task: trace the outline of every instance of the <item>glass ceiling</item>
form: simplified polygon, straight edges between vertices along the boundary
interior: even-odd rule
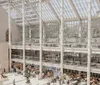
[[[87,17],[88,11],[88,0],[73,0],[73,2],[81,18],[82,17]],[[92,0],[92,14],[91,12],[92,16],[96,16],[97,15],[97,11],[99,11],[99,7],[97,1],[98,0]]]
[[[73,20],[71,21],[78,20],[80,18],[82,20],[87,19],[88,15],[88,0],[64,0],[64,19],[68,21]],[[43,0],[42,5],[42,20],[45,22],[51,22],[55,21],[60,20],[60,12],[61,14],[60,10],[61,12],[60,8],[61,0]],[[32,23],[38,21],[39,21],[39,0],[24,0],[26,1],[25,6],[25,14],[26,20],[28,23]],[[19,24],[23,23],[22,22],[22,0],[12,0],[11,7],[12,11],[11,9],[11,17]],[[98,17],[98,11],[100,11],[100,3],[97,2],[100,0],[92,0],[92,14],[91,12],[92,17]],[[8,9],[8,0],[0,0],[0,6],[4,8],[6,11],[7,13]],[[77,16],[77,12],[78,14],[80,16]],[[74,7],[75,9],[72,8]]]

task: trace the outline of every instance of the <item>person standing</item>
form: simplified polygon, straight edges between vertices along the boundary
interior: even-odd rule
[[[13,81],[13,85],[17,85],[15,83],[15,78]]]
[[[0,85],[3,85],[2,76],[0,73]]]

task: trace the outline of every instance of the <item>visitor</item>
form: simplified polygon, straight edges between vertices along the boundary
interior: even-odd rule
[[[13,81],[13,85],[17,85],[15,83],[15,78]]]
[[[2,76],[0,73],[0,85],[3,85]]]

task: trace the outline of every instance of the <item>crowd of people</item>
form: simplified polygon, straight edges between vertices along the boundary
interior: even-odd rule
[[[46,69],[44,70],[43,71],[41,78],[39,77],[38,78],[42,79],[49,78],[52,80],[48,83],[48,85],[53,84],[53,85],[57,85],[57,83],[60,83],[58,85],[64,85],[62,84],[67,85],[87,85],[87,74],[85,73],[80,72],[76,71],[78,72],[74,71],[75,72],[71,71],[64,72],[64,75],[59,75],[61,74],[54,76],[55,72],[54,74],[53,70]],[[30,71],[29,72],[28,76],[29,74],[30,76],[28,77],[32,76],[30,77],[36,77],[38,75],[39,75],[39,68],[37,68],[34,66],[27,65],[26,68],[26,72]],[[91,85],[100,85],[100,76],[96,77],[98,76],[91,76],[91,80],[89,81],[91,81]],[[19,74],[19,72],[22,73],[20,72],[22,71],[18,71]],[[16,69],[14,68],[13,68],[14,70]],[[18,69],[20,70],[20,68]]]
[[[70,73],[72,74],[68,73],[70,74],[64,74],[63,76],[59,76],[53,79],[51,83],[54,83],[49,85],[87,85],[87,78],[86,74],[78,74]],[[100,78],[96,77],[91,77],[91,80],[90,85],[100,85]]]
[[[25,70],[25,75],[24,75],[26,77],[27,83],[30,82],[30,77],[35,77],[39,79],[46,79],[49,78],[50,80],[47,84],[47,85],[87,85],[87,74],[85,72],[71,71],[71,70],[68,70],[66,71],[66,70],[64,70],[64,74],[62,75],[59,73],[59,75],[54,76],[55,75],[55,72],[53,70],[50,70],[50,69],[44,69],[42,74],[41,77],[39,76],[39,67],[36,67],[34,65],[27,65]],[[97,76],[91,75],[91,77],[90,78],[91,80],[90,80],[91,82],[90,82],[91,84],[90,85],[100,85],[100,75],[99,74]],[[20,67],[17,66],[17,67],[15,65],[12,66],[12,71],[15,72],[22,74],[23,71],[22,71],[22,69],[20,69]],[[2,71],[0,75],[0,81],[2,78],[6,78],[6,76],[4,76],[4,73]],[[0,83],[2,83],[1,81]],[[2,85],[2,84],[0,84],[0,85]],[[60,70],[59,70],[60,71]]]

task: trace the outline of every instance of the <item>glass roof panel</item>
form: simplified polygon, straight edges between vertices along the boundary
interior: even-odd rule
[[[99,6],[97,2],[97,0],[92,0],[92,16],[97,16],[97,12],[99,11]]]
[[[85,17],[89,16],[88,15],[88,0],[73,0],[73,2],[79,14],[82,18]],[[97,2],[97,0],[92,0],[92,14],[91,12],[92,16],[96,16],[96,14],[99,9]]]
[[[60,0],[50,0],[50,2],[55,11],[58,15],[60,18]]]
[[[70,5],[68,2],[68,0],[64,0],[64,17],[67,18],[75,18],[76,17],[75,14]],[[50,1],[55,11],[58,15],[60,18],[61,11],[60,13],[61,9],[60,11],[61,7],[60,9],[61,5],[61,4],[60,0],[52,0]]]
[[[55,16],[50,8],[47,3],[42,3],[42,15],[43,21],[47,21],[52,20],[50,21],[57,20]]]
[[[25,9],[26,7],[26,13],[27,19],[29,19],[31,21],[30,19],[34,19],[34,18],[38,19],[39,11],[39,0],[28,0],[32,3],[30,4],[26,4],[25,7],[26,5]],[[88,14],[88,0],[72,0],[81,18],[87,17],[85,18],[87,18]],[[44,0],[42,3],[42,17],[43,21],[50,21],[57,20],[56,16],[55,15],[50,7],[46,1],[47,0]],[[22,12],[20,11],[22,11],[22,5],[21,7],[22,3],[21,4],[22,0],[12,0],[12,3],[14,6],[15,7],[11,6],[12,10],[11,11],[11,15],[13,19],[16,19],[21,17],[21,13],[18,13],[20,12],[18,11]],[[76,17],[75,13],[70,4],[68,0],[64,0],[64,16],[65,20],[67,18],[71,18],[71,20],[74,20]],[[61,3],[60,1],[62,0],[49,0],[51,4],[58,16],[60,19],[61,9],[60,11],[61,7]],[[92,0],[92,14],[91,12],[92,17],[95,16],[97,16],[97,12],[100,11],[99,5],[100,6],[97,2],[97,0]],[[0,0],[0,6],[2,6],[6,11],[7,13],[8,9],[8,4],[7,6],[8,0]],[[19,11],[15,9],[17,8],[18,10],[19,8]],[[30,6],[33,5],[33,8]],[[36,12],[37,10],[37,14]]]
[[[69,0],[64,0],[64,6],[65,14],[66,18],[76,18],[76,16],[69,2],[67,1]]]
[[[87,11],[88,5],[87,0],[73,0],[73,2],[81,18],[82,17],[86,17],[88,13],[88,9]]]

